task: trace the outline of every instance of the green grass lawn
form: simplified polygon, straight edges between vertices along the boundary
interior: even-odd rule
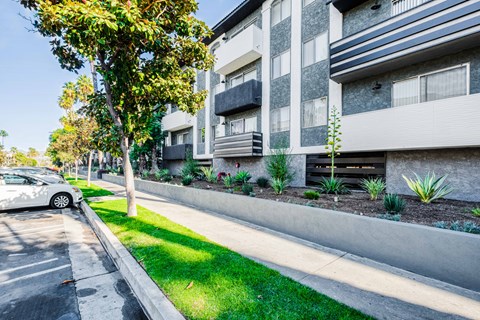
[[[146,271],[181,312],[190,319],[370,319],[363,314],[294,281],[268,268],[215,243],[192,231],[142,207],[138,207],[138,216],[134,218],[126,217],[126,200],[109,201],[92,203],[90,205],[139,262],[143,265]]]
[[[98,186],[92,183],[91,184],[89,188],[87,185],[87,181],[79,178],[76,182],[74,177],[65,176],[66,180],[72,185],[76,186],[77,187],[82,191],[83,195],[84,198],[95,197],[106,196],[113,195],[113,193]]]

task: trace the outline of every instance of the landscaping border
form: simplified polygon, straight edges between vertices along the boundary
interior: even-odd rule
[[[419,274],[480,292],[480,277],[478,277],[478,266],[480,262],[480,236],[472,234],[441,229],[425,226],[385,220],[341,212],[231,194],[136,179],[135,184],[137,190],[157,195],[200,208],[239,219],[303,239],[328,247],[344,251],[407,270]],[[112,183],[124,185],[123,176],[103,175],[104,180]]]
[[[175,308],[173,304],[163,293],[118,239],[89,205],[82,201],[80,206],[95,232],[117,267],[123,277],[127,282],[138,299],[149,319],[170,320],[185,320],[182,314]]]

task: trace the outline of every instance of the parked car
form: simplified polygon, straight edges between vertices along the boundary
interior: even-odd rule
[[[4,171],[0,172],[0,210],[4,210],[31,207],[44,206],[50,206],[59,209],[65,208],[74,204],[77,204],[83,200],[83,196],[81,190],[63,181],[59,182],[48,181],[31,175],[19,173],[13,170],[9,172]]]
[[[12,170],[16,172],[17,172],[30,175],[44,180],[52,182],[56,182],[65,181],[64,177],[57,172],[53,170],[43,167],[16,167],[11,169]]]

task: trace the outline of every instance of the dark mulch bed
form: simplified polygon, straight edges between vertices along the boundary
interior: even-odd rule
[[[254,191],[257,198],[265,199],[334,210],[372,217],[376,217],[381,214],[385,214],[382,196],[376,201],[371,201],[370,197],[367,193],[360,191],[354,191],[350,194],[338,196],[338,202],[334,202],[334,195],[330,195],[322,194],[318,200],[309,200],[304,197],[304,192],[312,188],[287,188],[282,195],[276,195],[272,188],[261,188],[254,184]],[[480,207],[480,203],[463,201],[442,199],[429,204],[424,204],[414,196],[402,196],[406,201],[406,207],[401,216],[401,221],[404,222],[432,226],[433,222],[444,221],[450,222],[455,221],[465,222],[470,221],[480,225],[480,217],[475,216],[471,213],[471,209]],[[221,183],[214,184],[203,181],[195,181],[188,187],[213,190],[211,191],[227,192],[227,188]],[[169,183],[175,184],[181,184],[181,179],[176,178]],[[243,195],[239,187],[236,187],[233,192],[235,194]]]

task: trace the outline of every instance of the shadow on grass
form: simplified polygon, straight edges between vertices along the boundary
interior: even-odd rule
[[[125,200],[91,203],[93,208],[145,269],[148,273],[181,312],[191,319],[364,319],[368,318],[360,313],[288,278],[279,273],[212,242],[194,232],[142,207],[138,209],[139,216],[131,219],[125,215]]]

